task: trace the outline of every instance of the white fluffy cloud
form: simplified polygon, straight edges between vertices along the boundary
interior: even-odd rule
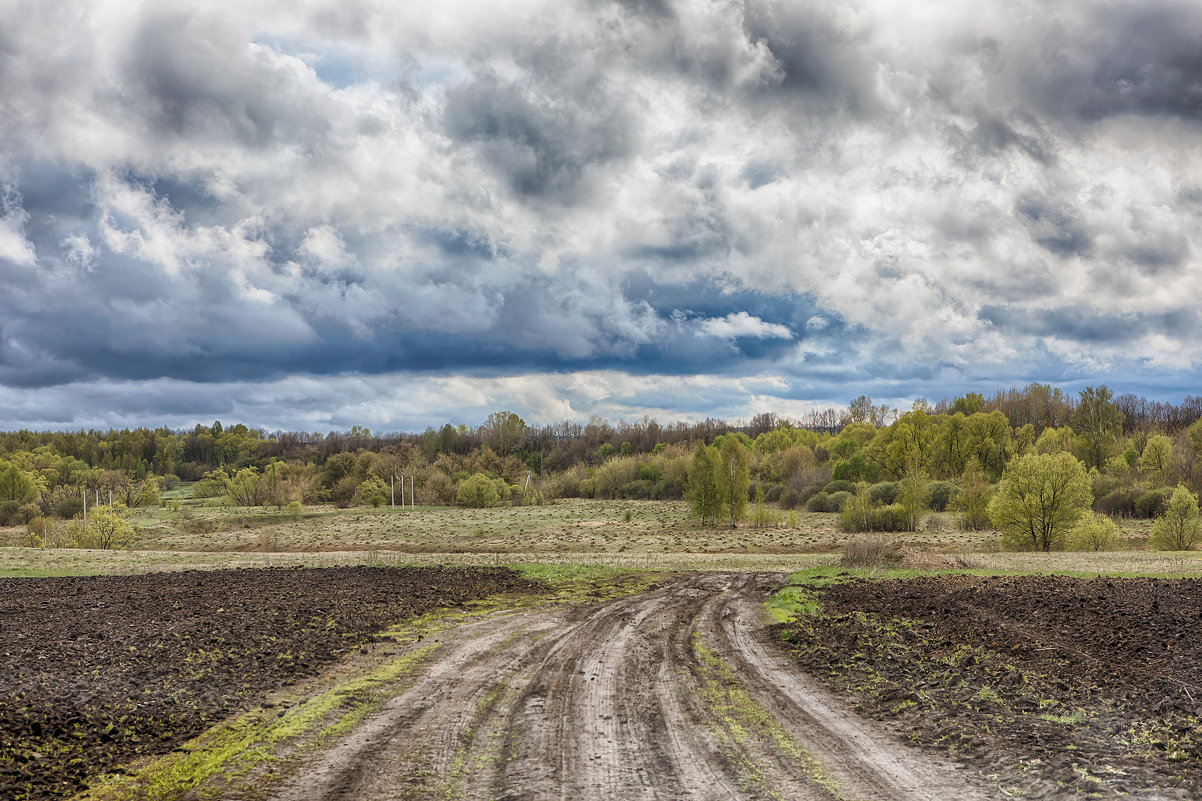
[[[1198,374],[1202,160],[1199,41],[1202,13],[1194,3],[931,3],[662,0],[658,2],[413,2],[385,7],[367,0],[258,3],[94,0],[64,5],[9,0],[0,37],[0,279],[13,289],[0,296],[0,387],[54,387],[69,381],[277,381],[281,376],[464,375],[720,375],[725,382],[773,372],[794,382],[779,402],[824,402],[869,390],[937,396],[1011,380],[1103,380],[1132,389],[1188,385]],[[397,408],[396,426],[423,418],[418,408]],[[544,397],[540,406],[591,414]],[[712,339],[727,341],[716,365]]]

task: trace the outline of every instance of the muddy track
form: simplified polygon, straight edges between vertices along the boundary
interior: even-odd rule
[[[436,652],[417,681],[349,735],[302,766],[273,796],[281,801],[320,799],[520,799],[524,801],[614,799],[871,799],[875,801],[926,801],[996,797],[970,775],[913,749],[861,719],[803,675],[765,634],[759,604],[781,577],[768,574],[712,574],[685,578],[644,594],[585,608],[556,608],[497,615],[442,633]]]

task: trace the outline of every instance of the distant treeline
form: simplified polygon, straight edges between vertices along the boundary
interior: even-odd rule
[[[66,518],[78,513],[84,491],[133,506],[160,502],[159,490],[195,480],[194,496],[237,505],[331,502],[342,504],[394,502],[401,476],[418,503],[466,503],[464,492],[488,502],[538,502],[555,497],[681,498],[686,494],[688,465],[696,446],[731,437],[748,453],[749,493],[786,508],[807,504],[828,485],[883,484],[901,479],[907,464],[933,481],[950,483],[942,489],[949,498],[971,464],[994,482],[1012,457],[1031,452],[1070,452],[1101,477],[1094,481],[1094,498],[1115,513],[1143,513],[1136,501],[1152,490],[1181,481],[1197,488],[1202,480],[1202,398],[1193,395],[1176,405],[1091,387],[1071,396],[1047,384],[998,391],[991,397],[973,393],[931,404],[921,399],[902,412],[860,395],[844,409],[826,409],[795,420],[764,412],[747,421],[658,422],[649,418],[614,423],[598,418],[531,427],[511,411],[494,412],[478,427],[448,424],[419,433],[378,434],[361,427],[330,433],[270,432],[217,422],[187,430],[157,429],[63,432],[16,431],[0,434],[0,513],[8,522],[40,512]]]
[[[220,421],[190,429],[150,428],[75,431],[13,431],[0,433],[0,459],[14,452],[47,449],[91,468],[123,471],[138,479],[150,474],[192,481],[217,468],[265,467],[272,459],[323,465],[332,455],[364,451],[379,452],[415,449],[430,463],[442,455],[466,455],[486,445],[501,455],[519,454],[524,464],[533,472],[559,471],[580,463],[596,463],[614,452],[649,453],[658,445],[709,443],[722,434],[736,432],[755,438],[782,425],[833,435],[852,423],[868,423],[879,429],[897,420],[901,412],[861,396],[842,409],[828,408],[794,420],[766,411],[746,421],[705,420],[664,424],[652,419],[612,422],[596,417],[585,423],[566,420],[542,426],[529,426],[509,412],[495,413],[476,427],[448,424],[419,433],[374,433],[363,427],[325,433],[266,431],[239,424],[224,426]],[[1048,384],[1033,384],[999,391],[989,398],[973,393],[931,404],[921,399],[914,404],[934,415],[1000,412],[1014,430],[1030,424],[1037,438],[1045,429],[1068,426],[1080,400]],[[1161,402],[1128,393],[1112,398],[1124,431],[1180,432],[1202,416],[1202,396],[1188,396],[1179,404]]]

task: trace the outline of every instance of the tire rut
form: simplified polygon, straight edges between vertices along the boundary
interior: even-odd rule
[[[303,765],[272,797],[280,801],[352,799],[507,799],[511,801],[678,800],[750,801],[757,799],[920,801],[957,797],[963,801],[989,797],[967,776],[863,722],[803,675],[763,632],[760,602],[781,577],[773,574],[707,574],[682,578],[650,592],[582,609],[554,608],[492,616],[446,632],[420,677],[350,734]]]

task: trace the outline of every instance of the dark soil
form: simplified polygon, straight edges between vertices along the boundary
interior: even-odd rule
[[[944,750],[999,782],[1002,789],[1021,788],[1027,798],[1057,798],[1081,795],[1202,799],[1202,581],[1187,580],[1032,577],[989,578],[949,575],[877,583],[857,580],[816,590],[825,612],[781,626],[778,631],[804,668],[854,699],[861,713],[896,722],[897,729],[922,745]]]
[[[114,769],[136,757],[167,752],[220,718],[253,705],[270,691],[308,675],[371,640],[374,634],[402,619],[502,592],[530,592],[542,588],[507,569],[439,567],[405,568],[344,567],[321,569],[268,569],[171,573],[117,577],[0,579],[0,799],[44,799],[69,796],[85,787],[88,777]]]

